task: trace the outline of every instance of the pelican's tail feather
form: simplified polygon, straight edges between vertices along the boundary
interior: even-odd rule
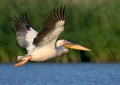
[[[22,60],[25,56],[18,56],[17,59],[18,61]]]

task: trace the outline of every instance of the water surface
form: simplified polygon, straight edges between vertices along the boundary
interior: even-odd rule
[[[0,85],[120,85],[120,65],[119,63],[115,64],[116,63],[102,64],[85,63],[75,64],[43,64],[39,63],[41,64],[36,63],[38,64],[27,64],[23,66],[15,68],[13,65],[14,64],[0,64]]]

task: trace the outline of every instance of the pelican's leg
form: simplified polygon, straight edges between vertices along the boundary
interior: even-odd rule
[[[16,67],[20,66],[24,64],[29,61],[32,57],[31,55],[28,55],[22,59],[23,60],[14,65]]]

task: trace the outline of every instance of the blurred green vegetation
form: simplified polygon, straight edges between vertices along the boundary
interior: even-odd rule
[[[67,9],[66,12],[66,19],[65,30],[58,39],[64,38],[72,42],[78,43],[91,49],[93,50],[90,52],[82,52],[83,51],[70,50],[70,51],[67,55],[50,60],[48,61],[61,62],[65,63],[70,62],[78,62],[83,60],[80,58],[85,56],[92,62],[120,62],[120,4],[119,6],[120,0],[8,0],[0,0],[0,62],[15,62],[18,55],[23,55],[27,52],[26,51],[18,45],[16,40],[15,33],[13,26],[13,22],[12,22],[15,16],[19,15],[21,13],[27,12],[29,16],[29,21],[32,27],[38,31],[40,31],[43,27],[47,19],[46,15],[47,16],[49,15],[53,8],[58,7],[62,5],[65,5]],[[81,51],[82,53],[82,55],[81,56]]]

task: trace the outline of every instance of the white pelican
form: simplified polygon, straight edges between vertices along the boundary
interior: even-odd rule
[[[14,65],[16,66],[20,66],[24,64],[28,61],[44,61],[57,56],[60,56],[67,53],[68,52],[68,48],[80,50],[90,51],[91,50],[87,48],[80,45],[69,42],[68,41],[63,39],[64,40],[59,40],[56,42],[57,39],[60,34],[64,29],[65,19],[65,7],[60,6],[62,7],[59,8],[56,8],[50,15],[42,31],[38,33],[38,32],[33,29],[28,23],[28,18],[26,14],[23,14],[15,18],[14,23],[16,33],[16,37],[19,45],[27,50],[27,54],[23,56],[18,56],[18,60],[20,60],[21,61]]]

